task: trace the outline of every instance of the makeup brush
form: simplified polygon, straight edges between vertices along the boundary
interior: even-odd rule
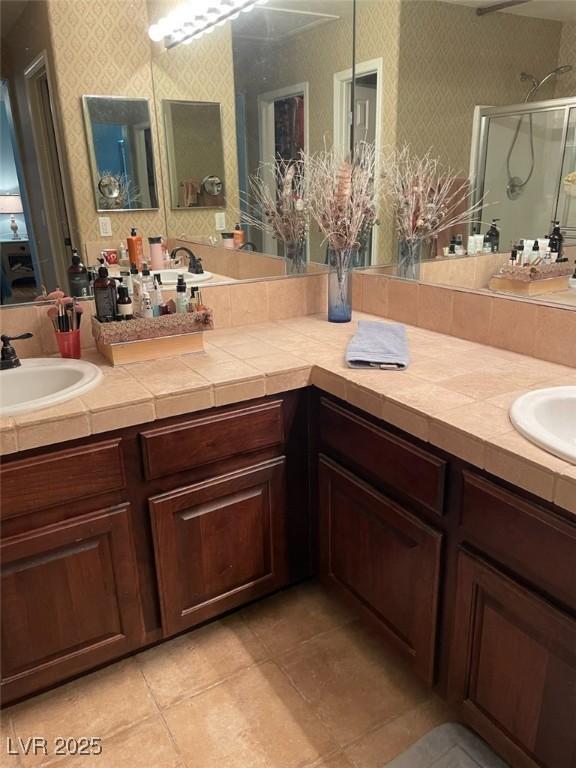
[[[76,325],[76,329],[80,329],[81,320],[84,309],[82,305],[75,300],[74,301],[74,312]]]
[[[47,314],[53,325],[54,329],[56,332],[59,330],[58,325],[58,306],[53,306],[48,309]]]

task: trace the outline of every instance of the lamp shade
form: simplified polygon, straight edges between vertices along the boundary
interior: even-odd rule
[[[5,214],[19,214],[23,213],[22,201],[20,195],[14,194],[8,195],[0,195],[0,213]]]

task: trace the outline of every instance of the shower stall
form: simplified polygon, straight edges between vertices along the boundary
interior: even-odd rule
[[[536,102],[529,100],[543,83],[532,76],[522,72],[521,79],[532,82],[532,87],[523,104],[500,107],[476,107],[472,148],[471,177],[476,201],[484,199],[480,217],[483,233],[492,218],[499,219],[501,250],[507,250],[513,241],[542,237],[550,231],[551,221],[559,220],[568,244],[576,244],[576,97]],[[561,75],[563,67],[546,76]]]

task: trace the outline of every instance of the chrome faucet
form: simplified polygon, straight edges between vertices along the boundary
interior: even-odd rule
[[[18,357],[17,352],[11,344],[12,341],[28,339],[33,337],[32,333],[27,332],[17,336],[12,337],[5,335],[1,335],[2,347],[0,351],[0,370],[7,370],[16,368],[22,365]]]

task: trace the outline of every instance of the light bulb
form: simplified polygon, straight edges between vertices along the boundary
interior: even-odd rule
[[[164,36],[164,32],[160,24],[154,24],[149,27],[148,33],[151,40],[155,42],[160,42]]]

